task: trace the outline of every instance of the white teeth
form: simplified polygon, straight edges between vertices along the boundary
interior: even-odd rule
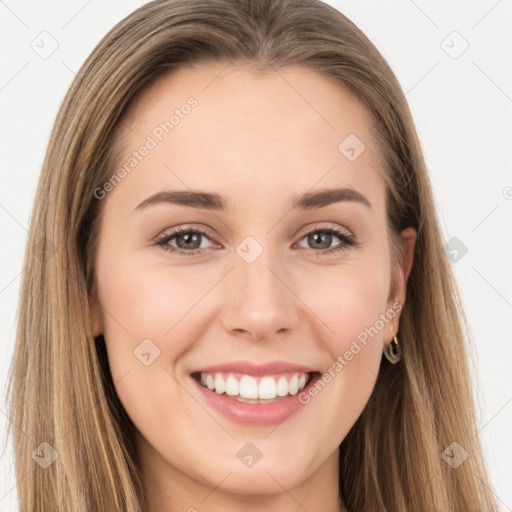
[[[266,376],[260,381],[259,388],[259,398],[266,399],[272,399],[276,397],[276,385],[275,381],[272,377]]]
[[[224,380],[220,374],[217,374],[214,381],[215,385],[215,389],[216,393],[221,394],[225,392],[225,385]]]
[[[239,381],[233,374],[228,374],[226,380],[222,373],[201,373],[200,378],[200,383],[205,387],[216,392],[218,394],[226,394],[230,396],[256,400],[260,399],[267,400],[271,400],[289,395],[295,395],[306,386],[309,380],[309,374],[303,373],[295,373],[288,380],[285,375],[281,375],[277,380],[274,376],[265,376],[261,378],[259,384],[254,377],[247,375],[242,375]]]
[[[281,376],[278,381],[277,383],[277,387],[276,394],[279,396],[286,396],[288,393],[288,383],[287,379],[283,376]]]
[[[290,394],[293,395],[297,394],[298,392],[298,376],[296,373],[290,380],[288,384],[288,389]]]
[[[239,394],[239,385],[238,381],[235,377],[231,376],[230,375],[227,379],[226,384],[226,394],[231,396],[235,396]]]
[[[239,393],[241,397],[255,399],[259,398],[259,387],[257,381],[252,377],[245,375],[240,379]]]

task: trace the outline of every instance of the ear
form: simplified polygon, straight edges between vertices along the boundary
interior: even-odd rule
[[[406,299],[406,284],[412,268],[414,255],[414,250],[417,237],[417,233],[414,228],[408,227],[401,232],[402,245],[403,249],[403,258],[402,265],[398,264],[394,272],[390,296],[388,300],[388,307],[397,302],[403,306]],[[388,332],[390,342],[398,330],[399,326],[399,320],[401,312],[398,312],[391,325],[389,333]]]
[[[90,306],[90,318],[92,326],[92,336],[96,337],[104,333],[103,312],[98,297],[96,283],[94,283],[89,302]]]

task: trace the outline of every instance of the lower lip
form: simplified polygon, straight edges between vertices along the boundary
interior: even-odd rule
[[[251,404],[240,402],[232,398],[225,394],[219,394],[206,387],[202,386],[198,380],[191,376],[191,378],[209,405],[226,417],[235,422],[239,423],[257,425],[274,425],[280,423],[304,406],[299,400],[299,394],[304,392],[320,378],[320,374],[313,374],[310,379],[306,387],[301,390],[295,395],[286,397],[272,403],[264,404]]]

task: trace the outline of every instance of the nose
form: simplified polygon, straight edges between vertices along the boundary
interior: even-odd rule
[[[275,257],[272,257],[270,251],[264,250],[256,260],[250,263],[235,254],[234,267],[226,284],[227,294],[227,299],[221,315],[221,321],[225,329],[232,334],[240,335],[245,334],[250,335],[257,341],[274,338],[278,334],[283,334],[296,328],[300,315],[299,306],[301,302],[294,291],[289,273],[285,272]]]

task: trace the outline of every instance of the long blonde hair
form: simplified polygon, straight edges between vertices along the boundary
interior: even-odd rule
[[[350,512],[496,511],[477,433],[467,346],[469,334],[457,287],[445,252],[426,166],[408,105],[394,73],[370,40],[343,14],[318,0],[158,0],[144,5],[120,22],[102,39],[77,74],[59,110],[42,169],[30,225],[18,313],[16,344],[8,387],[20,511],[142,511],[145,504],[142,477],[133,441],[134,427],[116,395],[109,370],[103,338],[93,339],[90,318],[91,292],[94,281],[94,258],[102,205],[93,192],[113,175],[118,154],[115,136],[128,106],[157,78],[188,63],[211,61],[250,63],[262,73],[295,64],[304,65],[337,82],[361,102],[370,116],[387,186],[388,226],[393,253],[400,259],[399,232],[410,225],[418,231],[413,268],[407,284],[407,298],[401,316],[399,337],[403,353],[402,363],[392,366],[384,359],[372,397],[340,448],[340,493]],[[31,454],[45,441],[56,451],[57,459],[46,469],[35,463]],[[469,457],[455,470],[441,456],[454,441],[466,451]]]

